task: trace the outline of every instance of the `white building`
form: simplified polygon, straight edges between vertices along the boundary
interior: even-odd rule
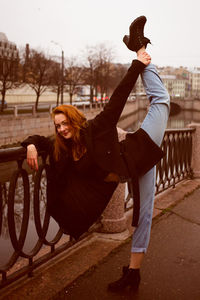
[[[169,95],[173,97],[179,97],[184,98],[188,96],[189,90],[189,80],[186,78],[182,78],[175,75],[160,75],[161,78],[165,86],[168,91]]]
[[[194,69],[194,70],[190,72],[189,78],[192,94],[192,96],[197,97],[199,98],[200,96],[200,70],[198,69]]]
[[[18,53],[17,49],[16,44],[9,41],[4,33],[0,32],[0,58],[9,59],[17,59],[18,57]]]

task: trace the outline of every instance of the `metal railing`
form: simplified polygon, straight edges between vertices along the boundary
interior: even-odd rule
[[[31,277],[33,270],[61,252],[73,245],[76,242],[68,236],[60,246],[57,245],[64,234],[58,226],[51,226],[51,219],[46,210],[46,188],[48,169],[48,164],[46,164],[46,153],[38,153],[41,157],[41,163],[37,172],[28,174],[28,172],[23,166],[23,162],[26,157],[26,153],[25,149],[21,147],[16,148],[4,149],[0,150],[0,161],[1,165],[6,165],[6,163],[13,161],[17,161],[17,168],[9,174],[4,174],[0,181],[0,237],[3,235],[9,237],[12,247],[10,257],[6,263],[0,266],[0,271],[2,278],[0,288],[11,283],[26,274]],[[34,234],[37,238],[34,245],[28,251],[24,248],[30,248],[26,246],[26,239],[29,231]],[[54,229],[54,237],[51,233],[51,240],[47,239],[47,234],[50,227]],[[39,252],[45,246],[49,246],[44,255],[37,257]],[[18,264],[20,265],[19,270],[14,267]],[[14,272],[9,271],[14,268]],[[33,224],[30,224],[31,220]]]
[[[166,129],[164,137],[161,147],[165,154],[165,155],[157,165],[156,168],[156,194],[157,194],[171,187],[175,187],[175,183],[176,184],[187,178],[193,178],[193,173],[191,165],[192,153],[192,135],[195,129],[189,128],[183,129]],[[130,210],[133,206],[133,200],[129,192],[125,201],[125,210]]]
[[[162,145],[162,149],[166,155],[157,165],[156,188],[156,193],[162,192],[164,190],[170,187],[175,187],[175,184],[181,181],[186,178],[193,178],[193,173],[191,165],[192,155],[192,133],[196,130],[191,128],[187,129],[183,129],[173,130],[167,129],[165,133],[164,139]]]
[[[63,233],[46,211],[46,189],[48,170],[47,158],[45,153],[39,153],[41,162],[38,172],[30,172],[24,161],[26,157],[26,152],[24,148],[18,147],[19,148],[0,149],[0,244],[2,239],[5,235],[10,243],[10,249],[6,255],[6,259],[0,260],[1,288],[11,283],[26,274],[32,275],[33,270],[64,250],[72,246],[76,242],[67,235],[63,242]],[[166,155],[157,166],[156,185],[156,194],[172,186],[186,178],[192,178],[191,157],[192,159],[192,135],[195,129],[182,129],[180,130],[166,130],[164,139],[162,144],[162,148]],[[125,202],[125,209],[130,208],[130,194]],[[27,240],[29,235],[35,242]],[[9,167],[9,163],[16,164]]]

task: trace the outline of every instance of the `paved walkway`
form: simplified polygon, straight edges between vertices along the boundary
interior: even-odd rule
[[[135,296],[127,292],[120,294],[114,294],[107,291],[107,284],[117,279],[121,272],[120,267],[128,264],[129,253],[131,243],[130,238],[125,244],[121,246],[96,267],[75,281],[72,285],[67,287],[55,297],[53,299],[59,300],[63,299],[80,300],[128,299],[157,300],[200,300],[200,189],[197,190],[180,202],[173,208],[168,210],[161,216],[154,220],[152,230],[150,246],[141,270],[142,275],[142,279],[139,291]]]
[[[156,197],[150,246],[141,269],[142,278],[139,290],[135,296],[128,293],[116,294],[107,291],[107,287],[108,283],[118,279],[121,274],[121,267],[128,264],[129,260],[131,241],[129,230],[120,234],[100,234],[96,233],[74,245],[73,247],[34,271],[34,276],[30,278],[24,277],[14,284],[0,291],[0,300],[37,300],[101,300],[124,299],[151,300],[200,300],[200,182],[200,178],[183,182],[174,189],[170,189]],[[130,218],[132,214],[130,210]]]

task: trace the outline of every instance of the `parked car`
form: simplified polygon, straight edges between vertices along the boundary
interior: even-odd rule
[[[4,108],[7,108],[8,106],[7,102],[5,100],[4,102]],[[2,100],[0,100],[0,109],[2,106]]]

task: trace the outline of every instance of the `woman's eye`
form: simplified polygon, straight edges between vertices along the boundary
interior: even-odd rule
[[[63,126],[69,126],[69,123],[67,122],[63,122],[60,124],[55,124],[56,129],[60,129],[62,125]]]

